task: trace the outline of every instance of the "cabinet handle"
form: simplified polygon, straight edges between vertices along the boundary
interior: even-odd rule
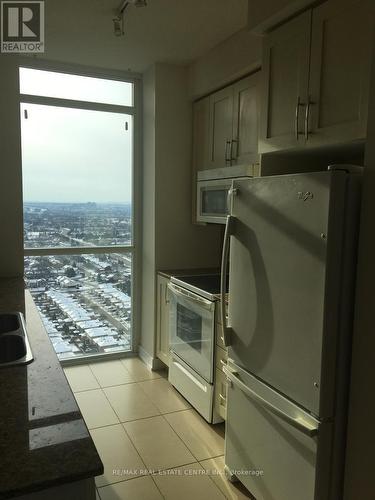
[[[301,96],[298,96],[295,111],[295,137],[298,142],[299,138],[299,115],[300,107],[305,105],[301,102],[300,97]]]
[[[310,96],[308,96],[308,98],[305,113],[305,140],[307,141],[309,138],[309,122],[310,108],[312,103],[311,102]]]
[[[231,142],[230,151],[230,157],[231,161],[233,161],[237,160],[238,156],[238,141],[237,139],[233,139]],[[233,155],[233,143],[237,144],[236,145],[236,153],[234,157]]]
[[[228,155],[228,149],[232,150],[231,149],[231,141],[229,140],[226,141],[225,152],[225,161],[226,163],[231,162],[231,158]],[[228,147],[229,145],[229,149]]]

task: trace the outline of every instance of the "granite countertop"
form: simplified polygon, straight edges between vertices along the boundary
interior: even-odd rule
[[[20,311],[24,313],[29,340],[35,361],[25,366],[0,367],[0,500],[103,474],[103,466],[78,407],[72,392],[29,292],[24,289],[23,279],[0,279],[0,312]]]

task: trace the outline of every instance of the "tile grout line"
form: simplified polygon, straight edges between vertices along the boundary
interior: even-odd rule
[[[102,387],[98,378],[95,374],[91,367],[91,365],[96,364],[94,363],[90,363],[92,364],[87,364],[87,365],[94,377],[97,381],[100,387],[101,389]],[[121,362],[120,358],[119,360],[112,360],[115,361],[119,361],[122,367],[129,376],[131,379],[132,377],[132,375],[130,373]],[[99,360],[98,364],[101,363]],[[123,384],[117,384],[120,385],[125,385]],[[111,361],[108,362],[111,363]]]
[[[144,474],[146,475],[141,475],[130,479],[126,479],[115,483],[110,483],[99,487],[95,487],[98,492],[98,493],[101,500],[101,498],[99,490],[119,484],[126,483],[139,479],[147,477],[151,478],[152,481],[155,486],[163,499],[167,498],[163,495],[158,486],[154,480],[152,474]]]
[[[125,423],[121,425],[123,425],[125,433],[126,433],[130,440],[133,445],[137,451],[143,462],[143,459],[141,455],[131,437],[124,426],[127,423]],[[158,469],[162,471],[165,470],[170,470],[179,467],[183,467],[183,466],[198,462],[195,458],[195,462],[189,462],[185,464],[176,466],[174,466],[164,469]],[[183,441],[181,439],[175,432],[172,428],[173,431],[178,437],[191,454],[194,459],[195,457],[190,451]],[[147,469],[149,469],[147,465],[145,464]],[[147,417],[150,418],[156,418],[154,417]],[[160,415],[161,417],[164,415]],[[141,419],[139,420],[143,420],[145,419]],[[152,474],[148,474],[151,475],[152,477]]]
[[[208,458],[205,458],[201,460],[199,460],[199,463],[207,461],[212,460],[226,456],[223,454],[218,454],[220,455],[216,455]]]
[[[220,455],[207,459],[205,459],[201,461],[199,461],[199,463],[204,470],[207,471],[208,471],[201,462],[210,461],[208,460],[213,460],[220,457],[224,457],[224,455]],[[220,492],[223,496],[224,498],[228,498],[225,494],[219,487],[215,482],[211,476],[212,475],[208,475],[209,478],[216,487]]]
[[[159,411],[161,415],[178,412],[179,411],[183,411],[193,409],[190,404],[181,394],[176,391],[177,393],[189,406],[188,408],[184,408],[179,410],[163,412],[162,411],[152,400],[152,402],[154,405]],[[151,382],[155,380],[160,380],[160,379],[164,380],[166,380],[167,384],[173,388],[174,389],[171,383],[167,380],[162,377],[159,378],[159,379],[155,379],[144,381],[142,382]],[[143,393],[150,399],[151,399],[149,395],[143,390],[141,386],[139,386]]]
[[[134,421],[139,420],[143,420],[147,418],[152,418],[153,416],[146,417],[142,417],[138,419],[134,419],[129,421],[123,422],[122,422],[120,417],[117,413],[115,409],[112,405],[104,390],[102,389],[105,396],[108,402],[115,413],[115,414],[119,420],[120,424],[124,424],[125,423]],[[159,410],[153,402],[151,400],[151,403],[159,413],[160,415],[160,411]],[[147,396],[144,392],[140,387],[137,388],[140,388],[142,393],[146,396]],[[128,384],[121,384],[124,385],[130,385]],[[158,415],[153,415],[156,416],[160,416]],[[119,387],[121,386],[116,386]]]
[[[126,383],[115,386],[102,387],[98,379],[95,375],[91,369],[91,368],[88,364],[83,366],[88,366],[94,377],[97,381],[100,388],[83,391],[79,391],[73,394],[80,394],[84,392],[91,392],[95,390],[100,390],[103,394],[119,422],[116,424],[109,424],[92,428],[92,430],[99,428],[107,427],[113,425],[123,424],[129,422],[143,419],[147,418],[151,418],[153,417],[143,417],[139,419],[129,420],[131,421],[122,422],[120,417],[111,403],[105,392],[105,388],[126,386],[132,384],[137,384],[137,386],[145,396],[145,397],[149,398],[149,397],[142,388],[137,382]],[[159,414],[153,416],[160,416],[161,413],[158,407],[152,402],[152,404],[159,413]],[[151,380],[157,380],[156,378]],[[123,368],[127,371],[125,367]],[[78,408],[79,406],[77,402]]]
[[[173,467],[165,469],[160,469],[161,473],[166,471],[175,469],[179,469],[183,467],[188,467],[186,466],[191,465],[198,464],[204,471],[208,471],[207,470],[197,459],[197,461],[188,463],[183,465]],[[227,496],[223,493],[210,476],[208,476],[211,481],[214,485],[215,487],[223,497],[225,499],[227,499]],[[156,486],[160,492],[163,497],[164,498],[165,498],[158,487],[158,486],[154,478],[155,477],[157,476],[157,473],[150,475]],[[217,458],[223,455],[220,455],[212,458]],[[209,460],[211,459],[206,459]]]
[[[150,379],[137,381],[133,380],[128,382],[124,382],[117,384],[102,386],[97,379],[94,374],[93,375],[98,383],[98,387],[90,388],[91,389],[73,390],[71,386],[71,388],[72,392],[76,394],[77,393],[87,392],[100,389],[105,389],[109,388],[122,386],[125,385],[138,384],[142,382],[147,382],[151,380],[148,380]],[[141,387],[139,388],[144,392]],[[158,380],[156,379],[151,379],[154,380]],[[175,410],[178,411],[182,411],[180,410]],[[169,412],[172,413],[174,412]]]
[[[138,450],[128,434],[122,423],[113,425],[120,425],[126,436],[129,440],[134,449],[135,452],[139,458],[144,467],[144,470],[148,470],[148,468]],[[146,477],[151,475],[147,473],[145,474],[141,474],[137,476],[130,479],[125,479],[121,481],[117,481],[114,483],[109,483],[106,485],[101,486],[100,488],[103,488],[112,484],[116,484],[120,483],[141,477]]]
[[[98,389],[104,389],[108,388],[117,387],[124,385],[128,385],[136,383],[133,381],[131,382],[124,382],[119,384],[111,385],[103,387],[99,385],[99,387],[92,389],[86,389],[75,391],[72,392],[77,393],[87,392]]]
[[[201,462],[206,461],[212,460],[216,458],[222,457],[224,455],[219,455],[217,456],[199,461],[190,462],[175,466],[164,468],[160,468],[157,472],[144,474],[128,479],[126,479],[112,483],[105,484],[101,486],[95,486],[100,498],[100,490],[114,485],[125,483],[135,480],[147,477],[150,477],[163,499],[166,499],[159,487],[155,479],[159,472],[164,472],[175,469],[179,469],[191,465],[198,464],[203,470],[207,471],[207,469],[203,466]],[[228,498],[226,496],[216,484],[210,476],[208,476],[224,498]],[[128,436],[131,442],[135,449],[135,446],[130,437]],[[144,463],[142,458],[138,452],[138,450],[136,450],[142,461]],[[145,463],[145,470],[149,470]],[[126,430],[124,429],[126,434]]]
[[[150,474],[150,476],[153,482],[163,498],[164,499],[166,498],[163,494],[158,485],[155,479],[155,478],[157,474]],[[175,467],[173,467],[165,469],[160,469],[159,472],[162,471],[162,472],[165,471],[171,470],[177,468],[185,467],[189,465],[192,465],[198,462],[192,462],[190,463],[189,463]]]
[[[101,428],[112,427],[120,424],[125,434],[128,438],[133,447],[135,452],[144,466],[145,470],[148,468],[135,444],[123,425],[128,422],[122,422],[119,416],[109,400],[104,390],[95,374],[88,363],[87,365],[82,365],[88,367],[94,378],[97,382],[99,386],[99,389],[94,389],[83,391],[77,391],[77,393],[84,392],[88,392],[92,390],[101,390],[109,404],[116,416],[119,420],[119,423],[102,426],[93,428],[87,430],[89,431],[99,429]],[[163,499],[166,499],[153,479],[151,474],[144,474],[137,477],[144,477],[151,476],[152,483],[154,484]],[[146,397],[147,395],[143,390],[141,386],[139,386],[138,381],[130,382],[131,383],[137,384],[138,390],[139,388]],[[129,385],[129,383],[125,383],[114,386],[107,386],[110,387],[120,387],[125,385]],[[99,492],[99,488],[95,485],[97,494],[101,500],[101,496]],[[121,364],[130,377],[131,375],[122,363]],[[118,484],[119,482],[116,483],[111,483],[102,486],[103,488],[112,484]],[[132,420],[134,421],[139,420],[143,420],[143,418]],[[158,412],[160,410],[153,404]],[[163,377],[159,377],[150,380],[157,380],[157,378],[161,378]],[[124,482],[131,479],[125,480],[120,482]],[[144,418],[150,418],[149,416]]]
[[[115,386],[111,386],[104,388],[101,385],[98,379],[95,375],[95,374],[91,368],[90,365],[87,365],[95,378],[97,381],[99,385],[99,387],[111,408],[119,421],[119,424],[122,425],[123,423],[120,417],[113,406],[112,405],[106,394],[104,389],[111,387],[119,387],[131,384],[131,383],[138,384],[137,382],[133,382],[121,384]],[[129,375],[129,376],[133,376],[130,373],[120,361],[121,364],[124,369]],[[142,390],[143,394],[144,392],[141,387],[138,387]],[[159,411],[159,409],[154,405],[157,410]],[[116,424],[108,424],[111,425],[118,425]],[[103,427],[108,427],[108,425],[106,426],[100,426]],[[83,392],[88,392],[86,391],[80,391]],[[101,427],[96,427],[99,428]]]
[[[184,445],[195,459],[197,463],[198,462],[199,462],[197,458],[190,448],[189,447],[184,441],[181,437],[175,430],[169,422],[165,417],[163,414],[162,416],[169,426],[177,436]]]
[[[164,416],[169,414],[168,413],[164,415],[162,415],[168,424],[183,443],[188,449],[191,454],[196,458],[196,461],[200,463],[199,459],[197,458],[193,452],[189,447],[183,440],[175,430],[168,420]],[[192,411],[198,414],[199,415],[197,411],[193,408],[192,408],[185,410],[180,410],[183,411]],[[210,457],[203,460],[208,460],[214,458],[216,458],[223,455],[222,454],[211,457]],[[170,412],[173,413],[178,413],[176,412]]]
[[[163,378],[159,375],[156,377],[143,379],[139,380],[135,380],[135,383],[143,382],[152,380],[156,380],[160,378]],[[137,359],[142,363],[144,364],[146,369],[148,369],[147,365],[138,357],[136,357],[132,359]],[[124,367],[129,373],[132,377],[133,376],[132,374],[129,370],[128,371],[124,365],[123,360],[120,360],[121,363]],[[150,373],[156,373],[154,372],[150,371],[152,372]]]
[[[153,477],[153,475],[150,475],[152,481],[158,491],[163,499],[165,500],[166,498],[163,494]]]
[[[90,366],[90,364],[85,365],[83,366],[87,366],[95,379],[97,382],[99,386],[100,387],[101,387],[98,379],[95,375]]]
[[[89,431],[113,426],[117,425],[121,425],[126,435],[130,441],[138,456],[148,471],[148,467],[145,463],[139,451],[127,431],[124,424],[156,417],[161,416],[181,442],[191,454],[194,458],[196,462],[190,462],[186,464],[176,466],[164,469],[158,469],[161,471],[171,470],[175,468],[179,468],[196,463],[203,469],[206,470],[194,453],[175,430],[170,423],[165,417],[165,415],[182,412],[183,411],[196,411],[192,407],[174,411],[162,413],[159,407],[158,408],[154,402],[151,402],[160,413],[160,415],[140,418],[124,422],[122,422],[119,416],[109,400],[104,390],[105,388],[126,386],[130,384],[137,384],[139,388],[145,396],[149,397],[139,384],[141,382],[151,382],[154,380],[163,379],[163,377],[159,377],[142,381],[135,381],[112,386],[102,387],[99,381],[89,364],[81,366],[87,366],[99,384],[99,388],[102,392],[119,421],[119,423],[96,427],[88,430]],[[165,498],[153,477],[157,474],[144,474],[137,477],[145,477],[150,476],[157,489],[163,498]],[[112,484],[116,484],[138,478],[133,478],[114,483],[110,483],[101,487],[103,488]],[[218,487],[211,477],[209,475],[209,478],[219,492],[223,495],[222,491]],[[88,389],[90,390],[78,391],[76,393],[88,392],[99,389]],[[223,455],[216,455],[218,456],[207,458],[201,461],[217,458]],[[101,499],[98,489],[100,488],[95,487]],[[124,366],[122,367],[132,376]]]
[[[162,416],[162,414],[158,414],[156,415],[149,416],[145,417],[142,417],[135,419],[124,421],[119,421],[118,423],[112,424],[100,425],[102,426],[95,427],[89,430],[93,430],[101,428],[108,427],[114,425],[124,425],[126,424],[135,422],[149,419]],[[117,418],[119,418],[117,414],[116,413]]]
[[[226,500],[228,498],[225,494],[219,487],[215,482],[211,476],[212,475],[208,475],[208,477],[219,491],[223,496]],[[218,456],[203,460],[203,461],[210,460],[224,456],[222,455],[218,455]],[[199,461],[199,463],[204,470],[207,471],[206,467],[204,467]]]

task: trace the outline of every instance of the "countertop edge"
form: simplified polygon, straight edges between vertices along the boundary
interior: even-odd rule
[[[103,474],[104,467],[88,428],[80,411],[63,369],[58,359],[31,294],[24,286],[23,279],[0,279],[0,312],[21,310],[25,314],[27,332],[35,360],[28,365],[1,368],[0,381],[3,385],[3,395],[7,402],[7,408],[3,407],[2,423],[4,432],[12,440],[19,421],[22,435],[34,428],[43,430],[47,426],[63,424],[78,423],[83,436],[47,445],[48,451],[43,461],[48,464],[49,452],[54,460],[50,469],[46,468],[45,478],[36,476],[34,482],[32,478],[33,472],[39,462],[31,463],[29,468],[30,482],[25,471],[25,464],[29,465],[30,457],[22,452],[24,445],[29,455],[31,449],[26,446],[27,433],[19,452],[15,443],[12,450],[13,456],[8,457],[8,463],[2,465],[3,487],[0,485],[0,500],[8,499],[91,478]],[[59,413],[60,404],[55,392],[51,393],[52,403],[48,405],[48,387],[34,394],[30,393],[30,384],[38,380],[38,371],[37,364],[39,359],[41,371],[51,368],[52,382],[59,384],[60,376],[62,381],[61,390],[67,400],[61,403],[61,413]],[[25,406],[18,407],[22,387],[25,393],[26,403],[29,409],[31,404],[36,405],[37,412],[41,406],[40,424],[35,427],[35,420],[25,414]],[[68,470],[68,465],[59,477],[59,452],[63,464],[67,464],[67,457],[72,453],[72,469]],[[74,442],[80,442],[77,454],[82,458],[76,471],[74,467],[77,462],[77,457],[73,458],[74,449],[67,448]],[[15,378],[16,391],[13,403],[6,397],[13,393],[9,390],[11,383],[7,381]],[[21,410],[21,417],[17,414],[13,421],[11,413],[15,408]],[[11,447],[4,439],[2,453]],[[8,477],[14,478],[14,484],[9,478],[6,482],[4,475],[7,469]],[[61,446],[60,450],[52,451],[52,446]],[[21,474],[25,482],[17,481]],[[47,399],[44,397],[47,390]],[[42,354],[46,354],[46,360]]]

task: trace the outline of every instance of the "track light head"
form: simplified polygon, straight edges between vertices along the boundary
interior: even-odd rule
[[[123,35],[123,20],[122,16],[119,16],[113,19],[114,28],[114,32],[115,36],[119,37]]]
[[[140,7],[146,7],[147,5],[147,0],[129,0],[129,3],[132,3],[135,7],[139,8]]]
[[[114,32],[115,36],[120,36],[124,35],[124,18],[125,12],[129,5],[134,6],[138,8],[147,6],[147,0],[124,0],[120,6],[117,11],[117,16],[113,19],[114,27]]]

